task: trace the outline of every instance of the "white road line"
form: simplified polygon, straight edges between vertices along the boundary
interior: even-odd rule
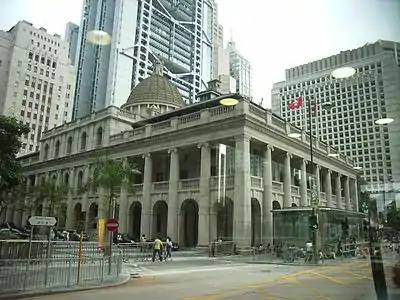
[[[240,267],[241,270],[249,268],[249,269],[253,268],[254,270],[254,266],[250,265],[236,264],[238,265],[232,265],[225,267],[217,267],[209,268],[209,267],[194,269],[175,269],[163,271],[156,271],[141,267],[139,268],[148,273],[146,274],[147,273],[142,274],[142,277],[153,276],[161,276],[172,275],[185,274],[201,272],[219,271],[223,271],[237,269]]]

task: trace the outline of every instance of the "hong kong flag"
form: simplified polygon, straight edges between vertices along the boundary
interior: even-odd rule
[[[302,107],[303,101],[302,96],[297,97],[294,101],[289,102],[289,104],[288,104],[290,109],[292,110],[297,109],[301,107]]]

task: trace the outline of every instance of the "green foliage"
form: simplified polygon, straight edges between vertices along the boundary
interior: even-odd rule
[[[370,196],[368,192],[361,192],[358,200],[359,204],[359,211],[365,213],[369,212],[368,211],[368,208],[370,200]]]
[[[127,159],[114,160],[112,159],[98,159],[92,163],[93,169],[92,177],[88,178],[87,184],[83,187],[82,191],[95,190],[99,190],[99,188],[103,188],[105,191],[108,199],[109,205],[120,193],[120,188],[123,186],[127,188],[130,193],[134,193],[135,191],[133,185],[135,175],[140,173],[136,167],[133,167]]]
[[[21,143],[20,139],[23,134],[29,133],[30,129],[29,126],[20,123],[16,118],[0,115],[0,188],[0,192],[2,193],[11,191],[21,183],[23,179],[20,162],[16,158],[16,156],[21,147]]]
[[[50,211],[58,210],[64,202],[68,195],[69,187],[62,183],[58,183],[54,180],[44,181],[40,182],[37,186],[33,188],[31,193],[34,198],[33,205],[39,205],[46,201],[48,205]]]

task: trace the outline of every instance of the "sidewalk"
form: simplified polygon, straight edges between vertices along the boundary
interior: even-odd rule
[[[106,278],[102,281],[90,282],[84,282],[78,285],[74,285],[67,287],[54,287],[44,288],[26,291],[16,292],[8,292],[10,293],[2,292],[0,295],[0,300],[9,300],[20,299],[30,297],[37,297],[44,296],[50,294],[59,294],[72,292],[77,291],[84,291],[114,287],[127,283],[131,278],[131,276],[125,267],[122,272],[118,278]]]

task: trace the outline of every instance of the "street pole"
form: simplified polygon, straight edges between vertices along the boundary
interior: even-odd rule
[[[376,293],[377,297],[377,300],[388,300],[387,286],[386,281],[383,263],[381,250],[379,242],[377,238],[376,230],[376,226],[378,222],[378,216],[376,200],[370,200],[368,209],[369,229],[369,234],[370,240],[369,246],[370,262],[373,280]],[[370,219],[374,218],[374,220]]]
[[[108,261],[108,275],[110,275],[111,274],[112,256],[113,235],[113,231],[109,231],[109,251],[108,256],[109,254]],[[114,198],[112,193],[110,190],[110,195],[108,209],[108,220],[114,217]]]
[[[310,155],[311,175],[312,175],[310,183],[311,198],[312,212],[312,217],[317,219],[318,221],[318,213],[314,203],[317,199],[314,199],[315,195],[314,194],[314,186],[315,174],[314,161],[313,146],[312,121],[312,105],[311,101],[309,101],[308,106],[308,115],[309,137],[310,139],[309,143],[310,151]],[[312,234],[313,256],[314,263],[318,263],[318,257],[317,236],[318,228],[313,228]],[[306,97],[304,94],[305,101],[306,103]]]

